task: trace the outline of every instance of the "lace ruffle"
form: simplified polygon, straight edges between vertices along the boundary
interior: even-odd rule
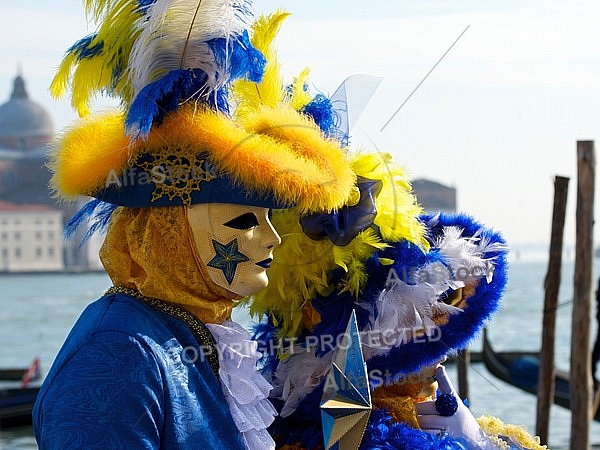
[[[220,363],[220,378],[224,394],[232,416],[237,427],[242,434],[247,449],[252,450],[275,449],[275,443],[267,431],[267,427],[273,422],[277,412],[268,399],[269,394],[272,387],[257,371],[256,364],[261,355],[257,350],[257,343],[251,340],[248,331],[238,324],[231,321],[227,321],[222,324],[206,324],[216,340]]]

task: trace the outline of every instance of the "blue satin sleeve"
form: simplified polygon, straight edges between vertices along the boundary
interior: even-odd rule
[[[153,352],[143,342],[122,332],[107,331],[94,335],[63,364],[43,391],[34,414],[36,439],[41,450],[68,449],[82,448],[89,449],[157,449],[161,447],[160,432],[163,426],[164,414],[161,398],[164,393],[162,374]]]

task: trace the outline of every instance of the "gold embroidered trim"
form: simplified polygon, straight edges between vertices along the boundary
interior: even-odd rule
[[[178,146],[174,149],[167,145],[150,154],[152,161],[146,161],[138,164],[144,171],[137,183],[143,184],[154,183],[154,189],[151,201],[153,202],[165,196],[171,201],[176,197],[180,198],[183,204],[188,206],[192,205],[192,195],[194,191],[201,191],[203,183],[209,182],[217,178],[216,167],[209,161],[207,152],[197,154],[197,149],[191,147],[185,148]]]
[[[219,378],[219,362],[216,341],[204,323],[187,310],[177,305],[172,304],[159,299],[145,296],[135,289],[121,286],[113,286],[105,292],[105,295],[116,294],[116,293],[123,294],[136,298],[156,310],[183,321],[187,327],[191,330],[200,345],[200,349],[210,365],[218,380]]]

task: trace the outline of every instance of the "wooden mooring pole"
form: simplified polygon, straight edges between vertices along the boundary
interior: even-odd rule
[[[571,448],[579,450],[590,449],[590,440],[589,435],[591,418],[592,388],[590,343],[593,252],[593,211],[595,180],[595,158],[593,141],[577,141],[577,195],[576,218],[576,251],[574,273],[574,288],[571,339],[570,380],[571,432]]]
[[[458,384],[458,392],[461,399],[469,398],[468,369],[471,363],[470,352],[468,348],[459,352],[457,358],[456,362],[457,366]]]
[[[564,228],[568,189],[569,178],[556,176],[554,183],[554,199],[548,267],[544,285],[545,290],[542,331],[541,357],[538,384],[538,391],[536,427],[536,434],[543,444],[547,444],[549,431],[550,411],[553,402],[555,386],[555,334],[556,310],[558,303],[558,295],[560,286]]]

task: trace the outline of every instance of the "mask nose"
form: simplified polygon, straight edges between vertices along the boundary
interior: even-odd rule
[[[263,232],[263,241],[265,245],[268,249],[273,249],[281,244],[281,238],[277,232],[268,218],[266,218],[265,226]]]

